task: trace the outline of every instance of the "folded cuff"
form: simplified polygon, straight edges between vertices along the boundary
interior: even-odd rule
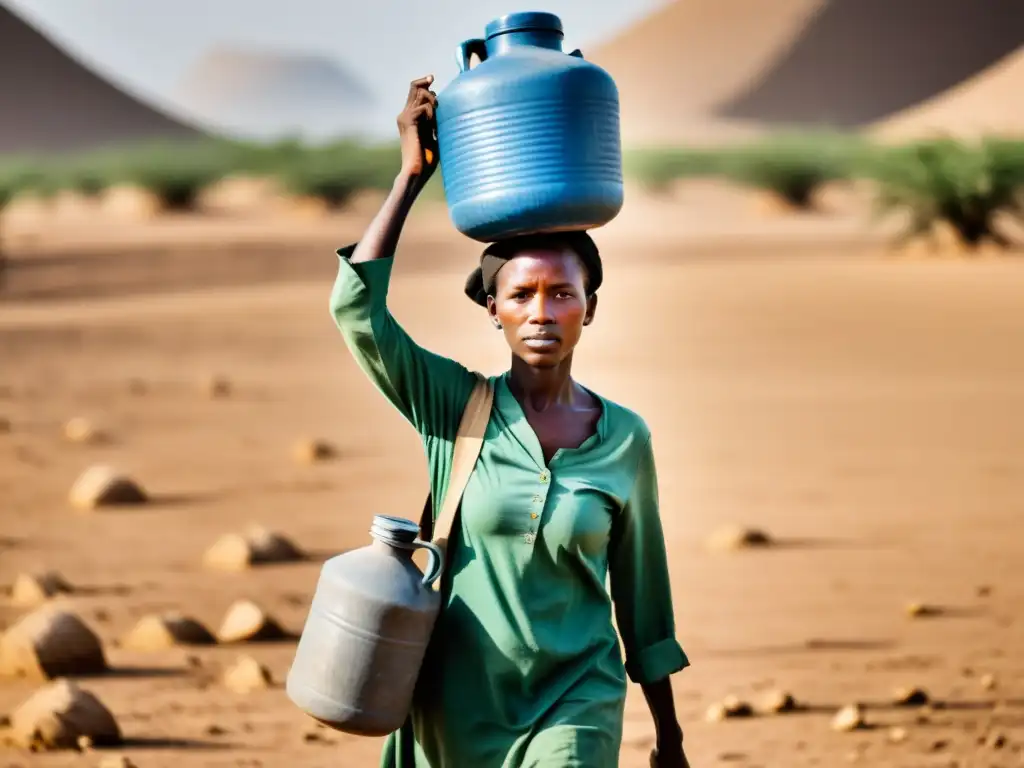
[[[626,671],[630,679],[637,684],[649,684],[665,678],[689,666],[689,660],[678,642],[673,638],[669,638],[634,653],[626,662]]]
[[[356,263],[349,261],[357,244],[353,244],[336,250],[339,261],[338,272],[331,296],[331,310],[336,317],[355,311],[366,310],[373,311],[385,307],[392,268],[394,261],[392,256]]]

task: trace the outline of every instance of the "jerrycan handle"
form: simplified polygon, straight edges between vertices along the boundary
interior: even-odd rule
[[[418,538],[410,545],[415,549],[426,549],[428,554],[428,565],[424,576],[421,583],[426,587],[431,587],[434,583],[441,575],[443,568],[443,555],[440,549],[436,544]]]
[[[482,63],[487,57],[486,41],[482,39],[476,38],[462,42],[458,47],[456,53],[456,61],[458,65],[460,73],[470,70],[471,57],[475,52]]]

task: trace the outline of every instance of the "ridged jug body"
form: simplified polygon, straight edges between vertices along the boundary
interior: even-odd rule
[[[623,204],[623,187],[618,90],[613,80],[605,70],[584,60],[579,52],[563,53],[561,21],[547,13],[516,13],[496,20],[487,26],[487,38],[463,42],[457,54],[462,72],[438,95],[437,126],[442,177],[450,216],[458,231],[484,243],[522,234],[596,228],[616,217]],[[482,62],[470,69],[469,62],[474,53]]]
[[[417,540],[418,525],[402,518],[376,516],[371,530],[374,540],[370,545],[333,557],[325,562],[286,683],[287,696],[304,712],[336,730],[367,736],[383,736],[399,728],[407,716],[424,654],[440,607],[440,594],[431,586],[441,573],[440,553],[433,545]],[[431,549],[431,566],[426,577],[411,559],[412,551],[420,546]]]

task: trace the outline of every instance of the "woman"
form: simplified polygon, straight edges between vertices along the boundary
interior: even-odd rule
[[[484,446],[463,497],[443,586],[446,601],[421,673],[411,719],[385,746],[381,765],[402,768],[611,768],[618,764],[627,676],[642,686],[655,721],[658,742],[651,761],[663,768],[687,767],[668,676],[689,664],[675,637],[665,549],[659,517],[656,476],[649,431],[640,416],[587,390],[570,377],[573,353],[583,328],[594,319],[601,276],[600,256],[586,233],[518,239],[490,247],[467,283],[466,294],[486,308],[492,324],[502,331],[512,351],[511,370],[493,378],[495,399]],[[339,251],[339,271],[331,299],[332,314],[359,366],[420,433],[429,464],[433,500],[444,499],[456,431],[475,379],[466,367],[416,346],[388,311],[386,299],[395,248],[408,211],[436,167],[437,149],[432,129],[436,99],[428,77],[412,82],[408,102],[398,119],[403,164],[390,195],[358,244]],[[612,620],[612,608],[626,654],[623,662]],[[610,574],[611,599],[604,585]]]

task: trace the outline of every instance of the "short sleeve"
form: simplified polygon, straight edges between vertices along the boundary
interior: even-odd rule
[[[389,257],[356,263],[350,261],[355,245],[338,250],[338,271],[330,299],[331,314],[357,364],[380,391],[424,437],[452,439],[475,381],[474,374],[457,362],[424,349],[414,342],[388,310],[387,296],[394,259]]]
[[[626,671],[632,681],[640,684],[653,683],[687,667],[690,663],[675,637],[675,624],[666,550],[659,510],[657,477],[651,440],[649,435],[641,449],[631,493],[616,519],[612,530],[609,559],[610,581],[618,629],[624,647]]]

